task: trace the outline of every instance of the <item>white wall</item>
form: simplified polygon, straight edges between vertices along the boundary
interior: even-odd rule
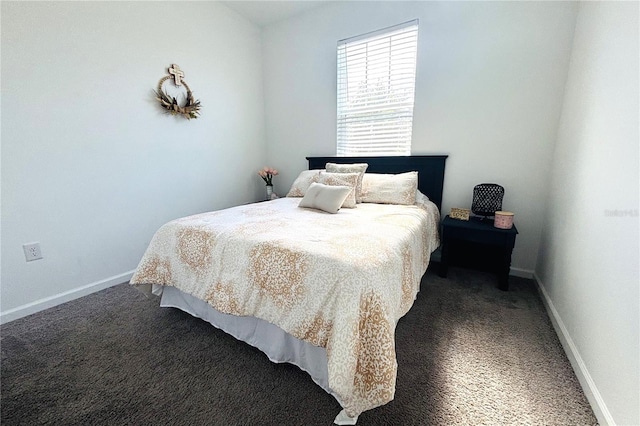
[[[639,34],[637,2],[580,2],[575,37],[553,165],[549,196],[536,275],[560,336],[601,424],[640,425],[640,346],[639,202]]]
[[[536,262],[541,228],[545,218],[544,203],[552,154],[570,53],[577,3],[553,2],[337,2],[265,28],[263,35],[265,98],[269,164],[283,170],[276,183],[284,193],[300,170],[306,168],[305,155],[336,155],[336,45],[338,40],[417,18],[420,22],[412,154],[450,154],[446,171],[443,212],[448,213],[451,207],[470,207],[473,188],[477,183],[496,182],[506,187],[503,209],[515,212],[519,232],[511,266],[532,274]]]
[[[2,2],[2,267],[1,308],[4,320],[74,297],[97,288],[125,281],[140,259],[153,233],[162,223],[181,216],[257,200],[265,191],[254,171],[264,164],[266,153],[264,130],[260,29],[221,4],[210,2]],[[180,65],[195,96],[202,101],[202,116],[195,121],[164,115],[151,94],[171,63]],[[26,264],[22,250],[22,243],[40,241],[44,259]]]

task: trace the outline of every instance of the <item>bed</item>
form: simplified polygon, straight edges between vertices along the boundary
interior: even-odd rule
[[[179,308],[258,348],[274,362],[289,362],[306,371],[317,384],[337,399],[343,409],[335,419],[335,424],[355,424],[360,413],[391,401],[394,395],[397,366],[395,355],[394,333],[397,322],[413,305],[431,254],[439,246],[438,229],[446,156],[408,156],[404,157],[307,157],[310,170],[324,169],[326,163],[346,164],[367,163],[366,174],[398,174],[416,171],[419,196],[413,205],[362,203],[351,209],[343,208],[336,214],[299,207],[300,198],[288,197],[180,218],[163,225],[155,234],[130,282],[147,294],[161,296],[161,306]]]

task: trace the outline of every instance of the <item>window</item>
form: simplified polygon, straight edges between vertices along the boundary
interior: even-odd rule
[[[418,25],[418,21],[414,20],[403,24],[355,37],[339,41],[337,48],[337,156],[376,155],[410,155],[415,84]]]

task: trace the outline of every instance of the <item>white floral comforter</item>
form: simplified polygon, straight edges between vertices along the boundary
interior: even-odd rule
[[[339,396],[348,415],[353,417],[364,411],[389,402],[394,397],[397,366],[394,339],[395,324],[412,307],[431,254],[439,245],[437,230],[440,212],[429,200],[414,206],[360,204],[354,209],[342,209],[335,215],[297,207],[300,198],[283,198],[272,201],[248,205],[182,218],[165,224],[155,234],[130,283],[149,293],[151,284],[171,286],[209,303],[213,308],[228,314],[257,317],[276,325],[297,338],[327,349],[329,387]]]

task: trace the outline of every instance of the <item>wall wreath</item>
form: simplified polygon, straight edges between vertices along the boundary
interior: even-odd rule
[[[184,73],[176,64],[172,64],[168,69],[169,75],[164,77],[159,80],[156,91],[154,91],[156,98],[166,113],[173,115],[180,115],[188,119],[196,119],[200,113],[201,104],[199,100],[195,100],[192,92],[187,84],[183,79]],[[184,106],[180,106],[176,98],[168,95],[162,88],[163,84],[170,79],[174,79],[174,85],[178,87],[184,86],[186,90],[186,101]]]

